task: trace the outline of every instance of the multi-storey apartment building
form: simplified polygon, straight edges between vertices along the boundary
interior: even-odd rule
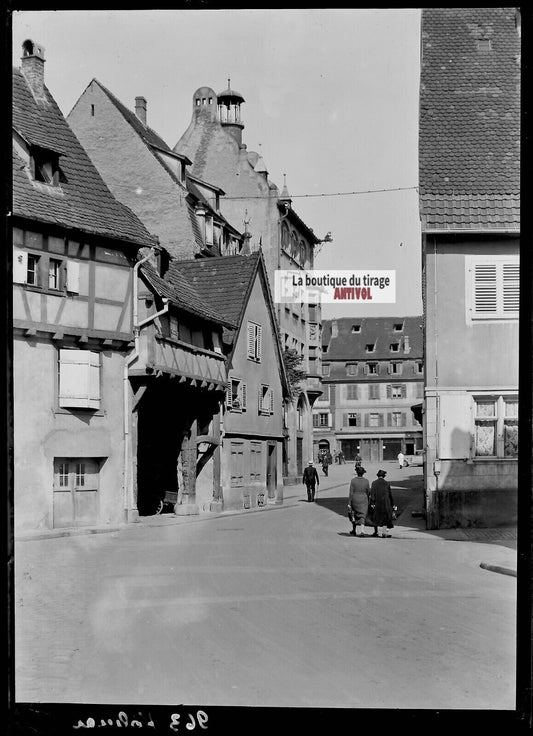
[[[346,460],[353,460],[357,452],[369,463],[396,459],[398,453],[411,454],[422,447],[422,427],[416,418],[412,408],[423,399],[422,317],[392,317],[387,318],[340,318],[324,321],[322,368],[324,392],[313,408],[314,446],[315,457],[321,448],[342,451]]]
[[[192,161],[191,173],[202,180],[212,182],[226,193],[220,199],[220,211],[234,228],[241,230],[244,224],[249,236],[247,250],[262,249],[270,283],[274,283],[275,269],[313,269],[314,248],[320,241],[293,209],[291,198],[285,185],[282,191],[270,180],[262,155],[248,150],[241,137],[244,127],[241,109],[244,97],[230,87],[228,80],[228,88],[217,95],[211,87],[201,87],[193,94],[192,122],[174,147],[174,153],[186,157]],[[301,475],[303,464],[312,453],[312,406],[321,392],[321,319],[320,306],[296,303],[291,305],[278,305],[277,315],[283,347],[295,350],[302,356],[306,377],[301,383],[299,392],[287,407],[283,465],[285,482],[295,482]]]

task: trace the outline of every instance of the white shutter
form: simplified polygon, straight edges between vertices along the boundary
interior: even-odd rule
[[[497,268],[496,264],[482,263],[474,264],[474,312],[478,315],[497,315]]]
[[[241,405],[242,411],[246,411],[247,397],[246,383],[243,381],[241,381],[240,386]]]
[[[85,350],[68,350],[60,349],[59,354],[60,363],[59,380],[59,403],[60,407],[91,408],[98,409],[100,405],[100,354]]]
[[[248,322],[248,338],[247,357],[251,359],[255,359],[255,326],[252,322]]]
[[[260,363],[262,354],[262,325],[256,325],[256,358]]]
[[[80,264],[76,261],[72,261],[68,260],[66,263],[66,287],[68,292],[79,293],[80,273]]]
[[[502,276],[503,280],[503,313],[507,315],[512,313],[518,316],[519,308],[519,264],[508,263],[504,263]]]
[[[231,409],[232,405],[232,382],[230,378],[227,383],[226,402],[226,406]]]
[[[12,269],[13,275],[13,283],[27,283],[27,267],[28,253],[25,251],[15,247],[13,249],[13,265]]]

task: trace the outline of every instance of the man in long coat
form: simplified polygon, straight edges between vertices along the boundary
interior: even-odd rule
[[[308,502],[311,502],[315,500],[315,496],[316,488],[319,484],[319,477],[316,469],[314,465],[313,461],[309,461],[308,466],[304,469],[302,481],[306,486],[308,499]]]
[[[371,536],[378,536],[378,527],[381,527],[381,536],[385,538],[390,538],[391,534],[386,531],[393,528],[393,509],[394,503],[390,485],[385,479],[386,471],[382,470],[378,470],[377,475],[377,479],[372,482],[370,490],[370,505],[372,509],[372,517],[374,525],[374,534]]]

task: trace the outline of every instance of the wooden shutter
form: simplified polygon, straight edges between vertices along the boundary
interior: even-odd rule
[[[384,415],[380,413],[378,415],[378,426],[380,427],[384,426]]]
[[[255,325],[256,333],[256,358],[260,363],[262,354],[262,325]]]
[[[247,353],[247,357],[251,359],[255,359],[255,326],[252,322],[248,322],[248,338]]]
[[[476,315],[492,315],[497,313],[497,267],[495,263],[478,263],[474,265],[474,311]]]
[[[79,262],[67,260],[66,265],[66,288],[68,292],[79,293],[80,273],[80,266]]]
[[[313,413],[313,427],[318,428],[319,426],[319,415],[315,413],[314,415]]]
[[[226,402],[226,406],[231,409],[232,405],[232,383],[231,379],[229,379],[227,385]]]
[[[366,413],[368,414],[365,414],[365,427],[369,427],[370,425],[370,414]]]
[[[274,414],[274,393],[272,388],[270,388],[269,391],[269,405],[270,415]]]
[[[387,398],[392,398],[392,387],[389,383],[389,385],[387,385],[386,390],[387,394]]]
[[[402,384],[401,387],[401,394],[402,398],[406,398],[407,396],[407,386],[404,384]]]
[[[402,412],[401,419],[401,426],[406,426],[407,422],[406,414]]]
[[[14,283],[27,283],[27,269],[28,253],[21,249],[14,247],[13,250],[13,261],[12,270]]]
[[[392,413],[388,412],[390,413],[387,413],[387,426],[392,426]]]
[[[241,380],[239,388],[240,392],[241,406],[242,411],[246,411],[247,405],[247,389],[246,384],[243,380],[242,382]]]
[[[59,379],[59,403],[60,407],[84,408],[91,408],[96,409],[100,408],[100,354],[91,351],[81,350],[67,350],[61,349],[59,358],[60,362]]]
[[[507,315],[516,313],[518,316],[519,306],[519,264],[504,263],[502,268],[503,290],[503,313]]]
[[[347,427],[349,426],[348,415],[349,414],[345,413],[343,415],[343,427]]]

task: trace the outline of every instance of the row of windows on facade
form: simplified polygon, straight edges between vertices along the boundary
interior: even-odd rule
[[[357,334],[361,332],[362,327],[361,323],[351,324],[351,334]],[[396,322],[398,323],[393,323],[392,328],[394,332],[402,332],[404,328],[404,322]]]
[[[309,267],[311,263],[310,250],[302,238],[301,240],[295,230],[289,230],[287,224],[283,222],[281,234],[281,244],[282,248],[293,260],[297,262],[300,267],[305,268]]]
[[[409,363],[399,362],[385,362],[381,363],[375,362],[370,362],[361,364],[354,362],[352,363],[346,363],[344,367],[347,375],[351,376],[366,375],[382,375],[386,373],[396,375],[406,374],[411,369],[413,374],[418,375],[422,375],[424,371],[422,362]],[[322,376],[330,376],[331,363],[323,363],[322,368]],[[334,366],[342,367],[342,363],[333,363]]]
[[[206,212],[202,207],[197,210],[197,215],[200,215],[204,225],[204,241],[207,246],[219,248],[224,255],[234,255],[240,253],[240,244],[238,238],[232,234],[220,224],[215,222],[213,217]]]
[[[243,380],[238,378],[230,377],[227,385],[226,402],[226,408],[232,412],[242,413],[249,411],[249,401],[247,383]],[[269,385],[263,384],[258,387],[257,400],[257,413],[260,415],[270,415],[274,414],[274,391]]]
[[[407,397],[407,384],[361,384],[351,383],[349,384],[327,384],[322,386],[323,393],[318,400],[322,402],[331,402],[335,397],[335,390],[337,386],[339,390],[339,400],[343,401],[341,392],[345,393],[346,400],[363,400],[367,399],[378,400],[383,398],[392,399],[402,399]],[[415,383],[415,394],[417,398],[423,397],[424,388],[422,383]]]
[[[13,251],[13,282],[21,284],[25,284],[39,289],[61,292],[79,293],[80,279],[80,265],[78,261],[59,257],[55,254],[43,253],[37,254],[15,247]]]
[[[344,413],[342,416],[342,427],[402,427],[415,424],[414,418],[406,412],[390,412],[384,413],[372,412],[366,413]],[[313,426],[316,428],[322,428],[326,427],[333,428],[333,415],[328,412],[319,412],[313,414]]]

